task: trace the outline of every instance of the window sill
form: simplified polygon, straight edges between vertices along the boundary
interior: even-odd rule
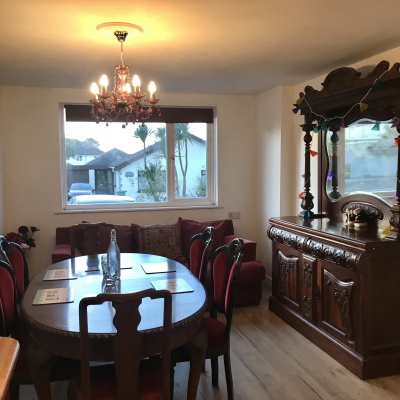
[[[176,206],[154,207],[130,208],[112,208],[92,209],[86,208],[88,209],[64,209],[55,213],[55,215],[70,214],[93,213],[122,212],[126,212],[159,211],[182,210],[186,210],[191,209],[189,210],[200,209],[221,209],[225,207],[218,205],[201,205],[185,206],[181,206]]]

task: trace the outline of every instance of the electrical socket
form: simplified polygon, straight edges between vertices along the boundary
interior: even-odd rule
[[[232,219],[240,219],[240,212],[229,212],[229,218]]]

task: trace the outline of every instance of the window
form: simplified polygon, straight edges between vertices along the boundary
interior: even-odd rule
[[[97,201],[98,196],[117,196],[112,208],[130,208],[204,206],[216,204],[215,175],[215,152],[214,113],[212,108],[161,108],[161,116],[155,116],[145,124],[128,124],[124,129],[121,122],[112,122],[107,127],[105,123],[96,124],[90,117],[90,105],[66,105],[61,106],[63,111],[62,153],[62,182],[64,182],[63,209],[87,209],[110,208]],[[82,202],[71,199],[70,188],[76,182],[89,184],[93,189],[92,197]],[[134,203],[123,202],[121,196],[126,196],[136,199]]]

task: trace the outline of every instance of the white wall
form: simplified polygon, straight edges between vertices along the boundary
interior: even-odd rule
[[[55,241],[55,230],[57,226],[67,226],[84,220],[91,221],[105,221],[121,224],[139,223],[146,224],[161,222],[176,222],[179,216],[204,221],[214,219],[228,218],[228,211],[239,211],[242,219],[234,220],[235,232],[248,239],[256,240],[258,220],[254,194],[258,183],[257,175],[258,165],[255,155],[256,149],[255,96],[194,95],[176,94],[160,94],[162,105],[169,106],[217,106],[219,203],[221,208],[159,211],[143,211],[92,213],[61,213],[60,150],[59,123],[59,102],[87,102],[90,97],[89,91],[69,89],[1,86],[0,91],[0,129],[1,151],[0,155],[3,174],[3,183],[0,188],[3,192],[4,212],[0,212],[0,227],[3,233],[14,231],[21,225],[33,225],[41,227],[35,236],[37,247],[31,250],[27,257],[31,275],[50,264],[52,251]]]
[[[294,211],[292,199],[294,195],[293,180],[293,171],[295,151],[292,138],[292,117],[286,107],[287,103],[293,102],[293,93],[291,87],[278,87],[257,96],[257,133],[259,169],[258,202],[259,222],[257,231],[258,251],[258,257],[266,267],[267,275],[271,277],[271,264],[272,260],[271,249],[271,241],[267,238],[268,218],[286,215],[292,215]]]

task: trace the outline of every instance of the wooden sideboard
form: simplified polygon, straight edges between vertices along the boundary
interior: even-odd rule
[[[273,250],[272,295],[268,304],[272,311],[360,378],[367,379],[400,373],[400,241],[386,240],[379,234],[379,228],[366,228],[357,230],[347,226],[342,222],[324,218],[281,217],[271,219],[267,234],[273,242]]]

